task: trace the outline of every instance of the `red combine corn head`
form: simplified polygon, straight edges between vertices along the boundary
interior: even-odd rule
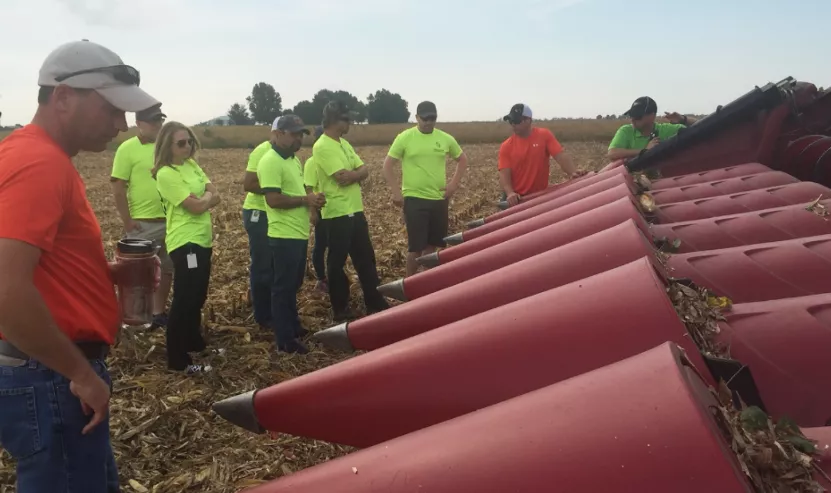
[[[358,447],[360,451],[254,488],[251,493],[304,492],[472,492],[537,491],[810,492],[831,488],[831,364],[831,215],[831,96],[810,84],[787,80],[751,91],[632,161],[611,163],[602,170],[525,197],[520,204],[467,224],[468,229],[446,238],[452,246],[418,261],[430,269],[378,288],[384,295],[404,302],[388,310],[317,332],[315,339],[336,350],[369,352],[279,384],[231,397],[213,405],[218,415],[253,432],[278,432]]]

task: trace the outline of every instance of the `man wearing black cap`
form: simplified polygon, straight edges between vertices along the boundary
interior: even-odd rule
[[[306,332],[300,321],[297,306],[297,294],[305,277],[306,259],[310,226],[310,209],[322,207],[325,203],[324,197],[320,194],[306,192],[301,162],[295,154],[301,147],[303,136],[310,134],[302,120],[296,115],[289,114],[281,116],[275,125],[277,134],[272,147],[258,163],[257,176],[267,204],[268,230],[268,240],[272,251],[273,273],[271,292],[272,325],[278,350],[290,353],[306,354],[309,349],[297,338]]]
[[[322,191],[326,198],[326,204],[321,211],[322,218],[327,220],[328,240],[327,270],[329,285],[329,296],[333,313],[333,320],[338,323],[354,318],[354,314],[350,308],[349,283],[343,269],[349,256],[358,275],[362,290],[367,313],[375,313],[390,307],[377,288],[380,283],[377,272],[376,259],[365,215],[360,183],[368,177],[368,169],[351,145],[343,136],[348,132],[352,118],[348,107],[340,101],[331,101],[324,107],[322,127],[324,132],[314,145],[313,154]]]
[[[610,160],[629,159],[640,155],[657,145],[662,141],[675,136],[681,128],[694,124],[697,120],[692,117],[681,115],[676,112],[664,114],[669,123],[656,122],[657,106],[655,100],[650,97],[640,97],[634,101],[630,109],[623,114],[631,118],[631,123],[620,127],[611,141],[607,155]]]
[[[165,327],[167,323],[166,306],[173,280],[173,264],[166,250],[165,238],[166,234],[166,225],[165,212],[151,170],[154,165],[154,151],[156,138],[167,116],[161,110],[161,105],[157,105],[136,113],[136,120],[138,135],[124,141],[118,148],[115,154],[110,179],[116,207],[123,224],[126,238],[151,240],[157,247],[162,266],[162,276],[160,285],[154,294],[152,328]]]
[[[550,176],[550,158],[554,158],[569,179],[580,176],[586,173],[577,170],[570,156],[549,129],[532,126],[532,112],[529,106],[521,103],[514,105],[502,120],[511,123],[513,134],[500,145],[498,164],[500,184],[503,190],[503,199],[511,206],[518,204],[521,196],[543,190],[548,187]]]
[[[49,54],[40,69],[37,111],[31,123],[13,132],[0,143],[0,338],[0,445],[17,463],[17,493],[67,492],[101,493],[119,491],[117,470],[109,435],[109,408],[111,380],[105,359],[120,327],[121,317],[114,287],[120,274],[117,264],[108,264],[103,246],[101,228],[86,195],[86,187],[71,159],[81,151],[102,152],[117,134],[127,130],[126,112],[139,112],[161,103],[139,88],[139,71],[125,64],[119,56],[103,46],[85,40],[63,44]]]
[[[416,274],[418,267],[417,258],[434,252],[438,248],[446,246],[443,238],[447,236],[448,222],[448,201],[459,188],[467,166],[467,158],[455,138],[443,131],[435,128],[438,113],[435,104],[425,100],[417,106],[416,115],[417,125],[400,133],[393,142],[384,163],[383,172],[386,183],[391,188],[394,204],[403,208],[408,238],[408,249],[406,276]],[[448,155],[458,163],[454,176],[448,184],[446,178],[446,159]],[[393,167],[401,165],[402,180],[399,186]]]

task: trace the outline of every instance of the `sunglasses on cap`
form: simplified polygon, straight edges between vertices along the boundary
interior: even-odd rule
[[[140,84],[140,74],[138,70],[131,66],[127,65],[117,65],[113,66],[103,67],[82,70],[59,76],[55,78],[58,83],[75,76],[91,73],[106,73],[110,75],[116,80],[125,84],[139,86]]]
[[[192,146],[193,144],[193,139],[188,138],[190,139],[182,139],[175,142],[176,145],[180,148],[184,148],[187,146]]]

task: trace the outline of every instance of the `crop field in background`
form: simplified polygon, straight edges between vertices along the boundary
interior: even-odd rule
[[[629,122],[624,120],[573,119],[575,120],[564,120],[536,121],[535,125],[548,128],[562,141],[596,141],[609,142],[619,126]],[[270,126],[209,126],[207,127],[193,127],[199,139],[205,148],[252,148],[268,138]],[[462,144],[499,143],[511,134],[510,126],[503,122],[440,123],[438,127],[450,133]],[[346,139],[355,146],[389,145],[399,132],[416,124],[379,124],[371,125],[359,124],[353,125]],[[110,148],[115,149],[119,143],[135,134],[135,128],[131,128],[128,132],[122,133],[113,142]],[[9,131],[0,131],[0,140],[7,135]],[[133,116],[128,114],[128,124],[134,124]],[[304,143],[307,147],[313,141],[310,137]],[[305,122],[310,125],[314,125],[318,122]],[[174,114],[168,120],[176,119]]]
[[[123,491],[164,493],[183,492],[230,493],[348,454],[348,448],[291,436],[259,436],[237,428],[211,413],[211,404],[223,398],[297,377],[349,357],[310,343],[311,354],[303,356],[275,353],[271,334],[255,327],[248,304],[248,241],[240,219],[244,192],[240,183],[249,153],[243,149],[211,149],[200,152],[198,160],[220,191],[223,202],[213,211],[214,255],[209,298],[204,311],[208,347],[227,349],[224,355],[205,355],[196,361],[213,365],[213,373],[193,379],[166,371],[163,331],[123,330],[109,360],[114,383],[111,411],[111,435],[118,463]],[[363,196],[382,284],[403,277],[405,267],[406,237],[401,211],[392,205],[389,191],[381,176],[381,165],[391,139],[402,126],[354,127],[349,137],[372,172],[363,187]],[[450,208],[450,233],[461,231],[464,222],[495,212],[499,193],[496,158],[499,144],[462,144],[470,159],[470,169]],[[122,232],[108,183],[113,153],[83,154],[74,160],[87,184],[87,192],[101,225],[108,256]],[[598,169],[606,164],[605,156],[608,139],[621,122],[572,122],[573,127],[551,122],[580,169]],[[328,298],[312,292],[314,280],[310,263],[299,299],[299,309],[304,325],[314,331],[331,326]],[[440,125],[456,134],[462,142],[491,139],[498,142],[508,133],[506,124],[486,124]],[[226,127],[210,129],[211,134],[235,145],[254,144],[266,138],[267,128]],[[14,492],[13,463],[5,453],[0,453],[0,493]],[[353,308],[363,314],[359,284],[351,267]],[[563,174],[552,164],[552,182],[563,181]],[[301,159],[308,157],[309,149],[300,150]],[[366,146],[365,142],[376,142],[384,146]],[[320,395],[321,405],[325,405],[326,395]]]

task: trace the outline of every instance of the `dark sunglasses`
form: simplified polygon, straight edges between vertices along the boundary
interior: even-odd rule
[[[182,139],[175,142],[175,143],[179,148],[183,148],[187,146],[192,146],[193,144],[193,139]]]
[[[82,70],[59,76],[55,78],[56,82],[61,82],[72,77],[89,73],[106,73],[110,75],[116,80],[125,84],[139,86],[140,84],[140,74],[138,70],[131,66],[127,65],[116,65],[114,66],[102,67]]]
[[[341,121],[347,122],[351,122],[351,116],[349,115],[343,115],[338,119]]]
[[[426,122],[434,122],[437,120],[437,116],[435,115],[426,115],[424,116],[420,116],[421,120],[425,121]]]

